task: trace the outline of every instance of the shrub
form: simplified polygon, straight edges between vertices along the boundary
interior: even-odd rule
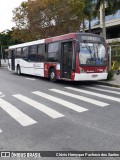
[[[108,73],[107,81],[108,80],[112,80],[114,75],[114,71],[112,70],[111,69]]]

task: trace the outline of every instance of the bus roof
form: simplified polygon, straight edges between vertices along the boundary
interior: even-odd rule
[[[34,41],[24,43],[11,46],[9,46],[9,49],[13,49],[23,47],[34,45],[42,44],[45,43],[49,43],[59,41],[70,39],[76,39],[77,34],[78,35],[81,35],[92,36],[104,38],[102,36],[95,34],[91,33],[87,33],[79,32],[77,33],[73,32],[75,33],[70,33],[58,36],[48,38]]]
[[[13,49],[23,47],[34,45],[45,43],[45,39],[40,39],[42,40],[38,40],[24,43],[11,46],[9,46],[9,49]]]
[[[54,42],[57,41],[71,39],[75,39],[76,37],[76,33],[68,33],[70,34],[66,34],[58,36],[47,38],[45,40],[46,43]]]

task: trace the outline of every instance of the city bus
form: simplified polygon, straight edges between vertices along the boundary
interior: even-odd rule
[[[71,33],[67,34],[34,41],[29,42],[21,44],[10,46],[8,50],[9,54],[8,63],[8,69],[15,72],[19,75],[22,74],[26,74],[43,77],[49,78],[51,82],[56,82],[56,80],[82,81],[94,81],[107,79],[108,69],[108,57],[106,49],[106,45],[105,41],[103,37],[95,34],[87,33]]]

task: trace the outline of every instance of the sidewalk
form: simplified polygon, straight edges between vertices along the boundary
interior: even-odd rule
[[[107,81],[100,81],[97,83],[104,85],[111,86],[115,87],[120,88],[120,73],[119,75],[115,74],[114,75],[113,80]]]
[[[6,65],[2,65],[1,64],[0,69],[8,69],[8,66]]]

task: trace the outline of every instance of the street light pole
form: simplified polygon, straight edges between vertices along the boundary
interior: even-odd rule
[[[1,55],[2,57],[1,58],[3,59],[3,55],[2,48],[2,44],[1,46]]]
[[[105,0],[103,0],[103,34],[105,41],[106,39],[106,32],[105,19]]]

